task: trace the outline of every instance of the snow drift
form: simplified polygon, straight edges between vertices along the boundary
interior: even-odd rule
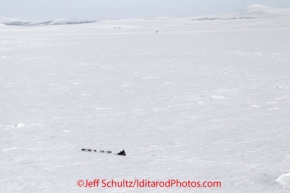
[[[290,188],[290,173],[286,173],[288,174],[284,174],[279,177],[276,181],[280,184],[289,188]]]

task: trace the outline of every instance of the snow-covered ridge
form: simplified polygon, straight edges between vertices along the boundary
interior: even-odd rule
[[[241,9],[233,13],[220,15],[216,16],[199,16],[192,19],[193,21],[214,20],[230,20],[249,19],[253,19],[269,17],[286,16],[290,16],[290,8],[277,8],[269,7],[262,5],[258,4],[254,4],[249,6],[248,6]],[[6,25],[19,26],[33,26],[56,25],[63,25],[78,24],[91,23],[98,22],[95,20],[87,20],[65,19],[50,20],[34,21],[27,21],[19,19],[8,18],[0,17],[0,26]],[[162,18],[164,17],[159,17]]]
[[[18,19],[6,18],[0,18],[0,24],[16,26],[35,26],[52,25],[66,25],[77,24],[92,23],[97,21],[95,20],[80,20],[62,19],[53,20],[39,21],[26,21]]]
[[[230,20],[245,19],[256,19],[256,17],[198,17],[200,18],[196,18],[192,19],[192,21],[196,21],[211,20]]]
[[[290,16],[290,9],[280,8],[273,8],[258,4],[254,4],[249,6],[248,6],[233,13],[218,15],[212,15],[208,16],[198,17],[191,19],[194,21],[214,20],[230,20],[249,19],[254,19],[270,17],[285,16]]]
[[[282,8],[277,8],[269,7],[262,5],[258,4],[254,4],[249,6],[248,6],[238,11],[237,14],[245,16],[257,17],[261,17],[278,16],[290,16],[290,9]]]

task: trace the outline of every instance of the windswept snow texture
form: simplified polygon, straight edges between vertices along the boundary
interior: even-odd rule
[[[27,193],[136,192],[169,192],[262,193],[285,193],[290,191],[288,187],[275,181],[283,174],[289,173],[290,167],[290,65],[290,25],[288,19],[255,19],[194,21],[190,18],[159,18],[151,20],[133,19],[100,22],[81,25],[23,27],[7,26],[0,28],[0,137],[0,193]],[[115,188],[111,189],[95,188],[81,188],[77,186],[77,181],[82,179],[131,180],[137,179],[164,181],[171,179],[198,181],[222,181],[222,188]],[[119,156],[81,151],[82,147],[117,152],[125,149],[127,156]]]

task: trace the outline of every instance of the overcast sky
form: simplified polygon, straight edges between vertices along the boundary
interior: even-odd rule
[[[290,0],[0,0],[0,17],[7,17],[27,19],[45,19],[68,18],[90,19],[101,18],[127,18],[146,17],[146,18],[162,16],[174,17],[179,16],[190,16],[214,14],[228,13],[233,12],[251,4],[262,4],[268,6],[280,8],[290,8]]]

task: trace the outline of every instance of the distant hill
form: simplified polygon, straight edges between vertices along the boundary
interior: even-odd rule
[[[0,17],[0,23],[3,24],[9,22],[17,21],[17,19],[9,18],[4,17]]]
[[[244,16],[251,17],[263,17],[280,16],[290,16],[290,9],[280,8],[275,8],[269,7],[262,5],[258,4],[255,4],[248,6],[238,11],[237,10],[237,14]]]
[[[215,16],[199,16],[192,19],[193,21],[208,20],[226,20],[247,19],[253,19],[269,17],[286,16],[290,16],[290,9],[282,8],[277,8],[269,7],[262,5],[258,4],[254,4],[249,6],[248,6],[241,9],[236,12],[228,14],[226,14]],[[0,17],[0,26],[6,25],[17,26],[34,26],[57,25],[67,25],[78,24],[91,23],[98,22],[95,20],[84,20],[62,19],[51,20],[35,21],[28,21],[17,19]]]
[[[66,25],[77,24],[92,23],[97,21],[95,20],[79,20],[63,19],[38,21],[26,21],[18,19],[8,18],[0,17],[0,24],[15,26],[36,26],[53,25]]]
[[[255,4],[248,6],[233,13],[218,15],[213,15],[200,17],[196,17],[192,19],[193,21],[212,20],[228,20],[247,19],[256,19],[270,17],[289,16],[290,16],[290,9],[280,8],[273,8],[258,4]]]

